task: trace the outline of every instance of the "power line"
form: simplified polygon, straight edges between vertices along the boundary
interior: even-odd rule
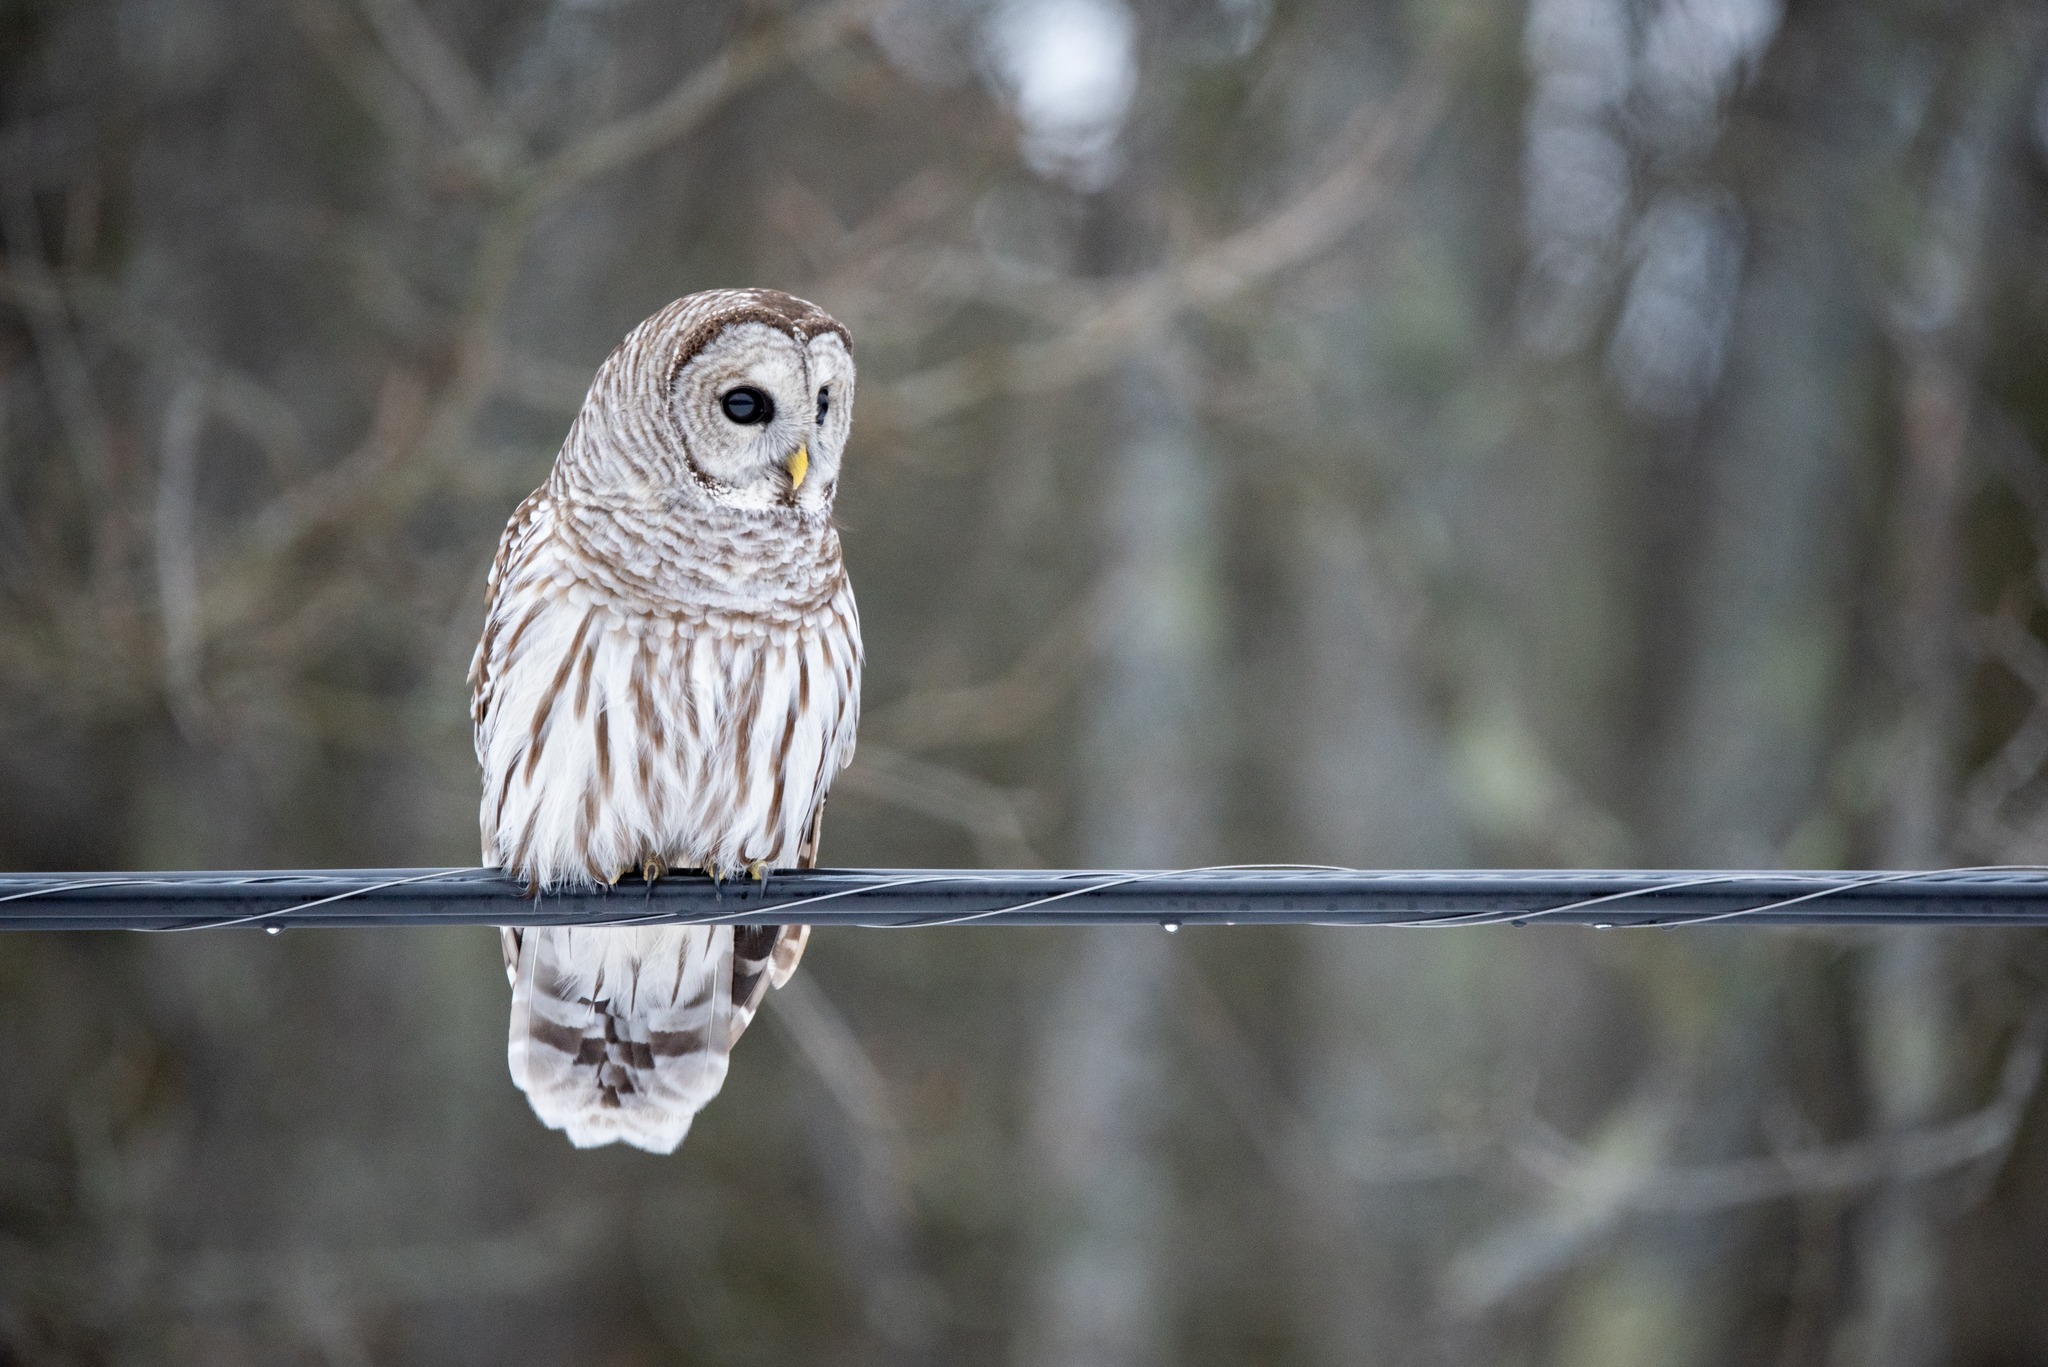
[[[1156,924],[1165,926],[1306,924],[1429,927],[1558,924],[1622,927],[1706,925],[2048,925],[2048,866],[2012,866],[1926,871],[1860,872],[1524,870],[1396,871],[1269,865],[1173,870],[820,870],[776,873],[766,884],[674,874],[650,886],[635,878],[611,889],[557,891],[534,898],[493,869],[417,869],[57,874],[0,874],[0,929],[166,931],[234,927],[715,923],[851,925],[896,928],[962,925]]]

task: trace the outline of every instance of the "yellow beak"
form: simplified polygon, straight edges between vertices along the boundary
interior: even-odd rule
[[[790,457],[787,466],[791,479],[792,492],[800,488],[808,472],[809,460],[807,444],[800,444],[796,452]]]

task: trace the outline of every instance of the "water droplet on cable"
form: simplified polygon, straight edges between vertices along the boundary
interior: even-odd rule
[[[273,936],[279,934],[281,930],[279,926],[266,927],[266,933]]]
[[[1169,920],[1161,922],[1161,926],[1167,933],[1172,934],[1177,932],[1181,927],[1181,922]]]

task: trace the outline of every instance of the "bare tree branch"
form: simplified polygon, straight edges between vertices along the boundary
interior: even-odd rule
[[[1622,1208],[1643,1212],[1697,1214],[1803,1196],[1840,1194],[1884,1183],[1926,1180],[2005,1152],[2040,1081],[2048,1012],[2025,1024],[2007,1055],[1995,1097],[1981,1109],[1946,1124],[1878,1136],[1839,1146],[1791,1150],[1771,1156],[1692,1166],[1619,1167],[1606,1163],[1551,1131],[1539,1143],[1517,1146],[1511,1153],[1518,1166],[1552,1186],[1581,1183],[1591,1166],[1627,1179],[1617,1195]]]
[[[1536,1281],[1578,1260],[1633,1214],[1699,1215],[1787,1199],[1840,1195],[1883,1185],[1927,1180],[2006,1154],[2039,1084],[2048,1034],[2048,1009],[2042,1009],[2023,1024],[2007,1054],[1995,1096],[1984,1107],[1954,1121],[1829,1147],[1794,1149],[1770,1156],[1687,1166],[1642,1161],[1636,1156],[1661,1150],[1676,1122],[1667,1105],[1641,1099],[1605,1127],[1607,1157],[1533,1123],[1536,1140],[1511,1146],[1507,1155],[1518,1169],[1548,1185],[1553,1197],[1534,1212],[1503,1225],[1454,1259],[1445,1282],[1445,1305],[1460,1315],[1480,1314]]]
[[[1039,867],[1044,862],[1028,840],[1017,796],[967,774],[878,745],[862,744],[854,764],[838,779],[835,791],[856,792],[964,831],[973,839],[978,859],[991,866]]]
[[[617,169],[690,134],[737,94],[784,66],[801,62],[843,42],[882,12],[889,0],[828,0],[789,20],[776,22],[738,39],[648,107],[591,131],[545,160],[534,175],[528,193],[536,200],[548,200],[580,183]]]
[[[2024,626],[2012,612],[2003,612],[1979,618],[1970,625],[1971,640],[1984,655],[2002,665],[2039,698],[2048,701],[2048,646]]]
[[[390,1245],[347,1250],[287,1249],[247,1253],[204,1249],[177,1260],[168,1295],[172,1305],[192,1313],[234,1306],[290,1305],[308,1282],[319,1282],[352,1301],[378,1306],[524,1294],[540,1286],[559,1284],[562,1268],[580,1263],[617,1221],[618,1212],[608,1202],[583,1195],[514,1231],[439,1244]]]
[[[986,683],[922,691],[902,697],[865,719],[870,730],[887,743],[911,750],[958,744],[984,743],[1018,737],[1036,728],[1071,690],[1086,663],[1101,613],[1099,590],[1066,610],[1024,653],[1006,675]]]
[[[868,1256],[861,1272],[870,1322],[897,1348],[928,1348],[935,1331],[935,1308],[941,1297],[912,1255],[914,1209],[904,1152],[904,1135],[884,1077],[813,973],[801,973],[769,995],[772,1016],[849,1119],[860,1162],[858,1186]]]
[[[392,64],[406,75],[457,137],[474,149],[482,150],[485,163],[507,164],[525,155],[499,119],[483,86],[411,0],[358,0],[361,10]]]
[[[88,274],[69,272],[32,281],[19,273],[0,269],[0,295],[23,308],[70,310],[91,326],[100,337],[125,347],[178,376],[180,383],[199,383],[208,409],[251,439],[262,452],[281,484],[304,473],[308,460],[308,441],[295,409],[259,379],[207,354],[159,316],[136,308],[116,286]]]
[[[1475,1173],[1498,1142],[1491,1136],[1429,1136],[1416,1140],[1371,1144],[1350,1161],[1343,1161],[1282,1091],[1205,975],[1184,955],[1176,957],[1176,1010],[1194,1045],[1191,1055],[1280,1184],[1324,1222],[1336,1218],[1332,1200],[1345,1188],[1426,1182]]]
[[[855,1125],[865,1144],[894,1145],[901,1142],[902,1129],[889,1095],[888,1085],[844,1017],[810,974],[797,975],[768,996],[776,1018],[820,1080]],[[899,1167],[899,1158],[891,1151],[881,1166],[893,1172]]]
[[[1959,803],[1958,840],[1988,858],[2002,859],[2026,853],[2027,835],[2006,820],[2005,806],[2041,775],[2043,764],[2048,762],[2048,650],[2011,607],[1967,622],[1968,642],[1980,657],[2000,664],[2033,693],[2036,701],[2023,722],[1966,781]]]
[[[416,164],[433,144],[432,131],[424,112],[422,94],[393,66],[380,47],[361,40],[338,0],[294,0],[293,14],[328,67],[399,154],[401,165]]]
[[[1117,289],[1056,336],[980,357],[962,358],[901,379],[888,389],[887,419],[902,428],[935,423],[1000,393],[1027,394],[1048,392],[1103,373],[1182,313],[1217,307],[1274,275],[1328,250],[1362,222],[1379,201],[1374,192],[1391,164],[1417,150],[1444,106],[1446,86],[1437,62],[1419,61],[1401,89],[1387,103],[1359,109],[1338,144],[1348,150],[1324,178],[1275,213],[1211,247],[1173,261]]]
[[[15,296],[26,317],[41,366],[81,480],[98,511],[103,509],[113,462],[111,430],[63,304],[63,298],[45,254],[45,244],[27,179],[11,175],[0,189],[0,236],[4,236],[11,273],[25,285]]]

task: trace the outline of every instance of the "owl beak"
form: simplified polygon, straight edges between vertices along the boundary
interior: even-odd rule
[[[807,475],[809,464],[807,444],[801,444],[786,464],[791,480],[792,493],[801,487]]]

